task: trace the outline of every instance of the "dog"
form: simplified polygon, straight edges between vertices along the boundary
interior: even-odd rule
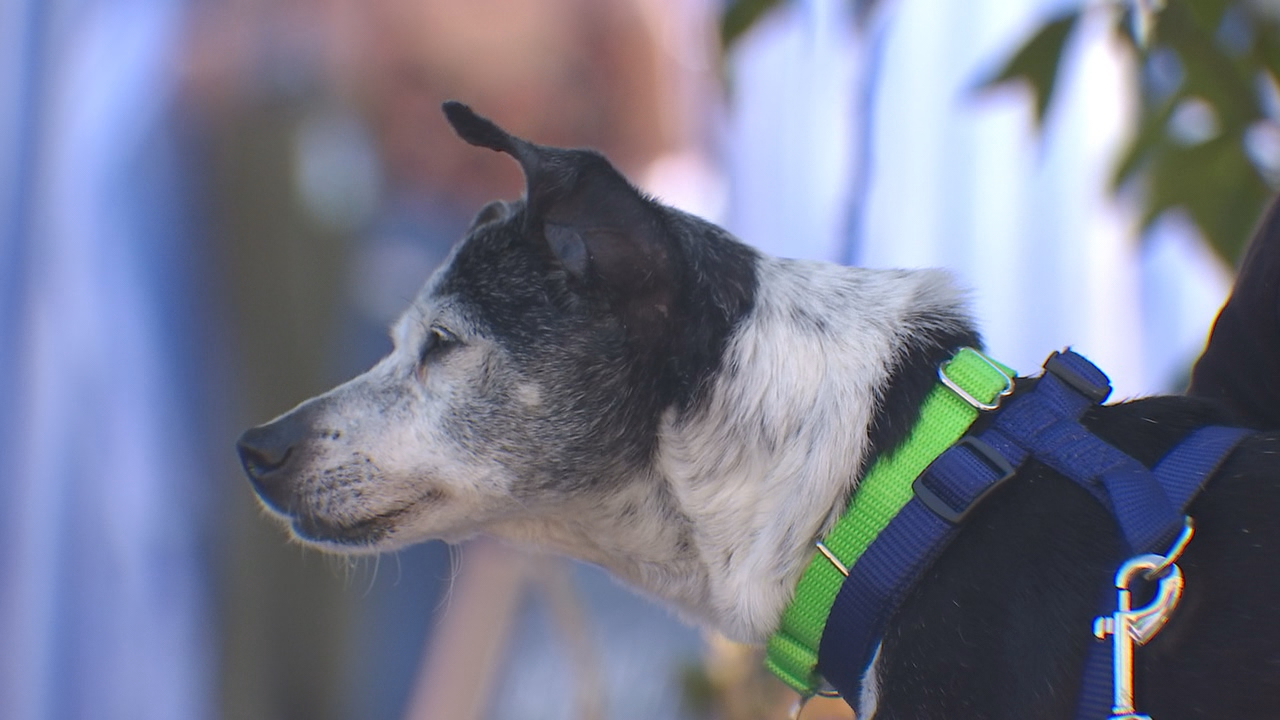
[[[961,348],[982,346],[964,291],[942,270],[873,270],[769,257],[739,242],[723,229],[643,196],[597,152],[544,147],[513,136],[459,103],[446,103],[445,114],[464,141],[514,156],[527,177],[525,198],[488,204],[392,329],[394,350],[371,370],[242,435],[237,452],[257,494],[305,542],[338,553],[378,553],[435,538],[457,543],[479,532],[593,562],[687,617],[739,641],[762,644],[776,629],[815,547],[848,505],[871,463],[905,443],[943,364]],[[1098,602],[1124,557],[1116,522],[1101,504],[1047,466],[1031,462],[984,500],[893,616],[854,704],[861,718],[1072,718]],[[1260,718],[1280,715],[1280,434],[1261,431],[1244,440],[1189,508],[1199,530],[1179,561],[1187,581],[1184,598],[1165,629],[1137,653],[1136,674],[1141,708],[1160,720],[1206,717]],[[1198,377],[1216,398],[1158,397],[1094,407],[1082,422],[1101,438],[1149,466],[1196,427],[1237,422],[1232,410],[1278,375],[1223,390]],[[1259,235],[1280,236],[1275,212]],[[1204,376],[1232,375],[1228,360]]]

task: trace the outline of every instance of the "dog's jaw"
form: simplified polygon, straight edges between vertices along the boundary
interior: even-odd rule
[[[707,610],[711,605],[710,577],[703,554],[698,551],[691,519],[682,515],[663,482],[654,477],[637,477],[634,481],[626,483],[619,492],[570,504],[548,517],[517,516],[486,524],[485,533],[509,541],[519,547],[532,547],[565,555],[606,568],[616,578],[678,610],[688,621],[706,624],[714,620]]]

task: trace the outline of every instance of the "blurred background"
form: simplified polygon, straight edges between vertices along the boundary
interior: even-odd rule
[[[390,348],[385,329],[487,200],[521,193],[516,164],[453,138],[438,105],[459,98],[518,134],[546,144],[596,146],[649,193],[718,222],[769,253],[875,266],[950,266],[970,288],[993,356],[1029,372],[1053,349],[1072,344],[1111,373],[1119,396],[1180,390],[1228,288],[1235,257],[1280,176],[1280,4],[1274,0],[974,0],[3,0],[0,4],[0,718],[15,719],[781,718],[794,698],[758,670],[758,654],[688,627],[592,568],[480,541],[452,550],[436,542],[377,559],[348,562],[301,548],[259,509],[232,453],[237,433],[364,369]],[[808,710],[805,717],[850,717],[838,704]]]

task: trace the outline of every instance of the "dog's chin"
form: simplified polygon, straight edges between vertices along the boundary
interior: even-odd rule
[[[304,544],[338,554],[372,554],[399,550],[407,546],[430,540],[442,540],[452,543],[475,534],[476,528],[466,527],[457,532],[446,532],[436,526],[426,530],[420,527],[422,506],[411,504],[405,507],[360,519],[338,521],[318,514],[298,513],[277,514],[288,523],[294,536]]]
[[[294,535],[304,543],[330,551],[345,554],[369,554],[383,551],[395,544],[393,539],[396,523],[392,517],[378,516],[350,523],[336,523],[312,516],[289,517],[289,524]]]

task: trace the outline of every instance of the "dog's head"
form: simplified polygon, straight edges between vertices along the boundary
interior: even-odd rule
[[[237,444],[244,468],[265,505],[288,520],[299,538],[343,552],[379,551],[431,538],[455,539],[521,519],[568,523],[645,482],[663,414],[689,412],[696,406],[733,326],[753,300],[755,255],[716,227],[663,206],[639,194],[599,153],[549,148],[514,137],[459,103],[444,106],[452,126],[467,142],[513,155],[527,176],[525,199],[489,204],[393,328],[394,350],[368,372],[243,435]],[[632,498],[653,497],[652,488]]]

